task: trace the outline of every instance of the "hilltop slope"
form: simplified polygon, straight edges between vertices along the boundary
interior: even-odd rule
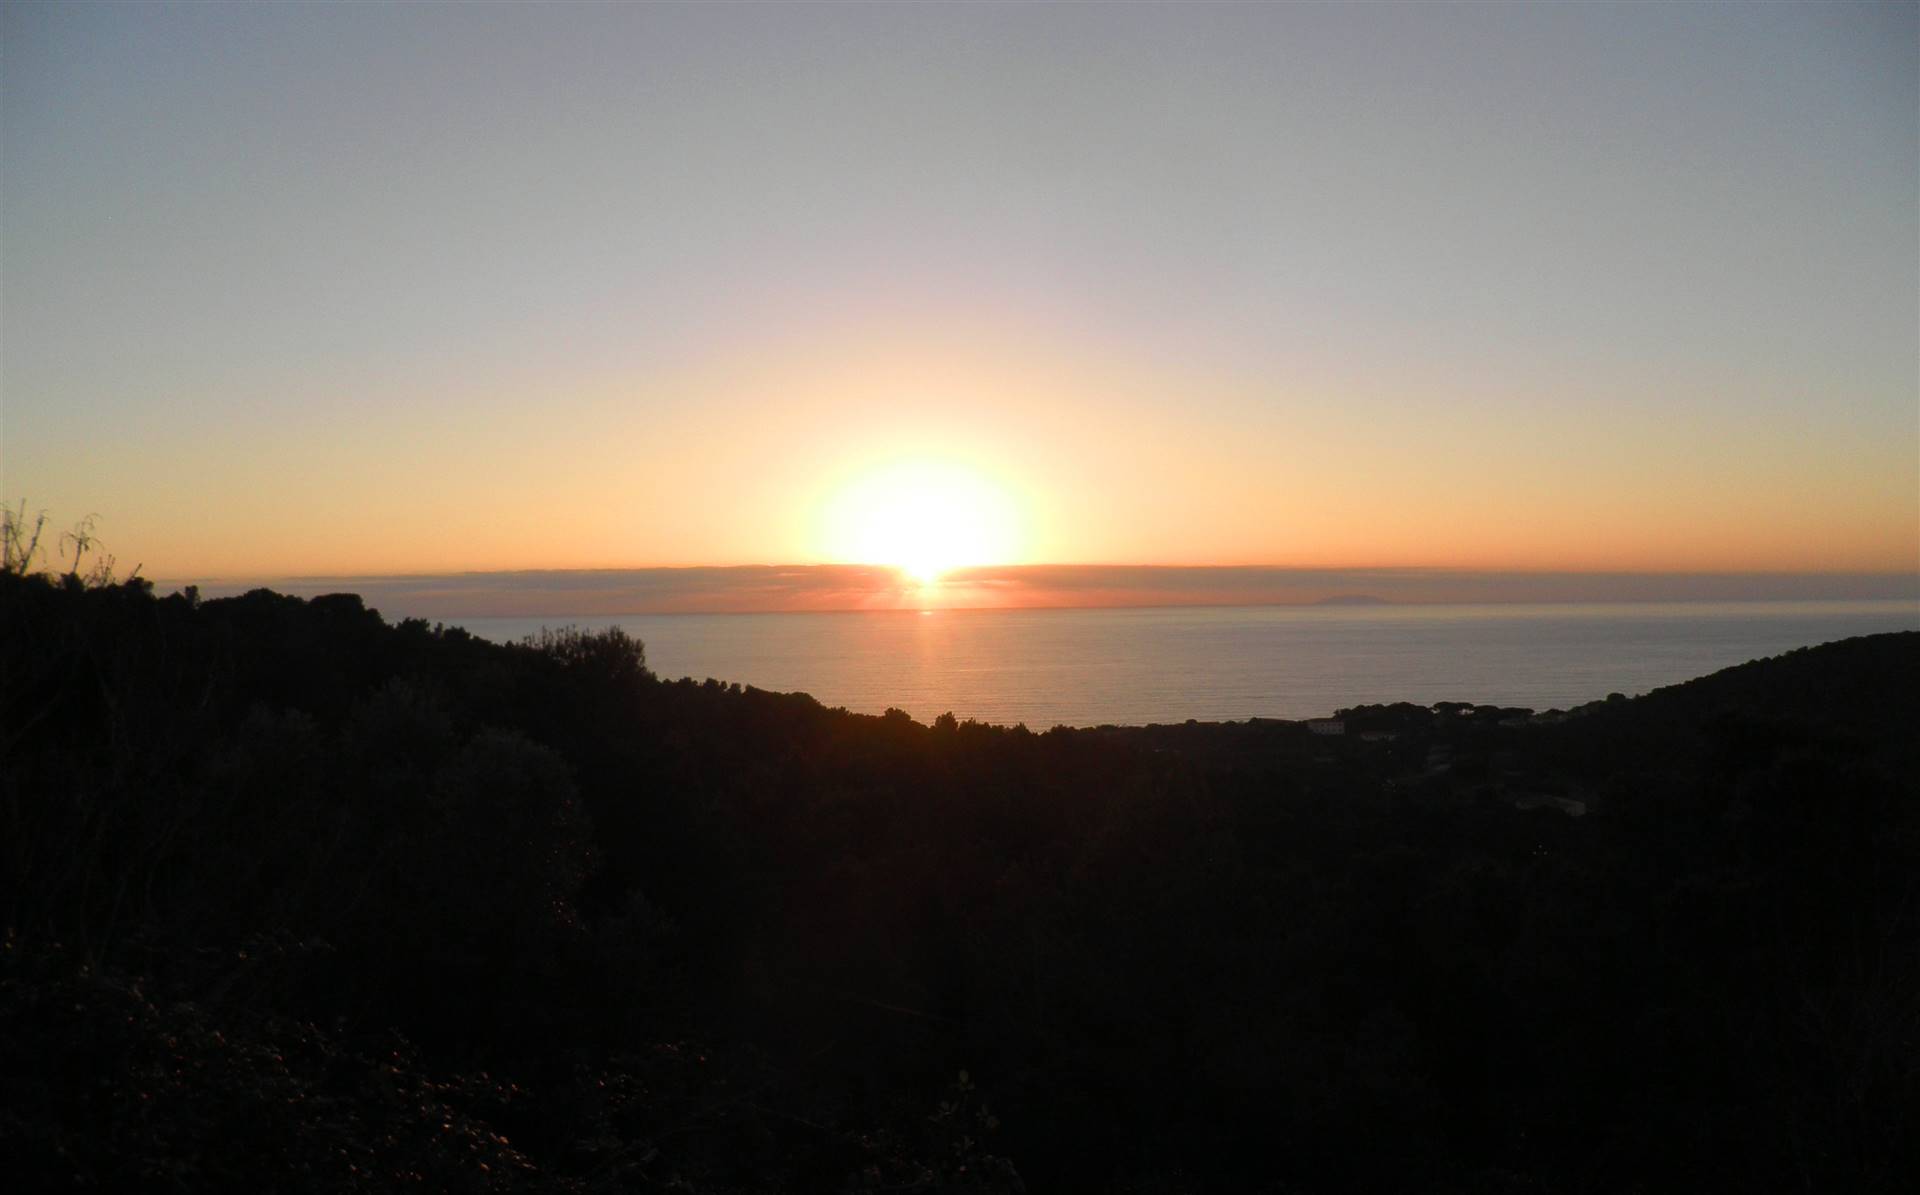
[[[1913,675],[1920,635],[1875,636],[1757,662],[1546,727],[1397,706],[1354,714],[1411,728],[1394,741],[1326,740],[1280,722],[1047,732],[829,711],[807,697],[653,678],[640,645],[612,632],[505,647],[414,621],[391,626],[353,597],[156,598],[139,584],[94,588],[0,575],[0,911],[0,1146],[27,1185],[604,1190],[1089,1189],[1168,1191],[1620,1190],[1903,1189],[1912,1174],[1920,1029]],[[1587,817],[1515,807],[1517,793],[1558,782],[1585,786]]]

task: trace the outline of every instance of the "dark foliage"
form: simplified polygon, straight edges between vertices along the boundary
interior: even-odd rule
[[[1048,731],[829,711],[806,696],[656,679],[626,636],[564,632],[508,648],[414,620],[390,626],[353,597],[156,598],[143,583],[57,581],[0,570],[0,916],[0,1151],[30,1188],[741,1190],[1536,1191],[1909,1189],[1920,1091],[1920,843],[1915,820],[1920,633],[1845,641],[1555,718],[1459,703],[1350,709],[1337,739],[1279,722]]]

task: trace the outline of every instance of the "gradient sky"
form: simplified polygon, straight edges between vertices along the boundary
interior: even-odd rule
[[[822,514],[863,477],[916,460],[972,471],[1002,489],[1023,520],[1014,561],[1501,569],[1895,571],[1920,569],[1920,22],[1915,5],[1283,6],[116,6],[7,3],[0,31],[0,493],[68,521],[94,511],[109,549],[163,577],[832,561],[837,547]]]

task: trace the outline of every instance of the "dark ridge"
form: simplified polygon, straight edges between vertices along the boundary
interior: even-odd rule
[[[846,713],[800,695],[653,677],[635,640],[567,631],[507,647],[414,619],[391,625],[352,594],[296,599],[262,590],[222,600],[0,572],[0,1151],[15,1189],[688,1191],[1559,1192],[1909,1189],[1916,1164],[1920,834],[1914,749],[1920,633],[1849,639],[1567,712],[1403,703],[1338,710],[1338,727],[1279,721],[1046,731]]]
[[[1920,721],[1915,716],[1920,688],[1920,630],[1863,636],[1804,648],[1734,666],[1703,677],[1658,689],[1626,703],[1602,703],[1592,708],[1613,720],[1629,720],[1649,729],[1665,724],[1700,724],[1715,718],[1746,716],[1796,720],[1815,727],[1856,730],[1873,738],[1897,738],[1902,729],[1911,735]]]

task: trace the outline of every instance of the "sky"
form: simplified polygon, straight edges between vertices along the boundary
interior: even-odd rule
[[[120,562],[175,580],[539,569],[874,564],[927,572],[969,565],[1135,565],[1620,572],[1920,573],[1920,9],[1913,5],[63,5],[8,3],[0,11],[0,496],[67,523],[89,513]]]

